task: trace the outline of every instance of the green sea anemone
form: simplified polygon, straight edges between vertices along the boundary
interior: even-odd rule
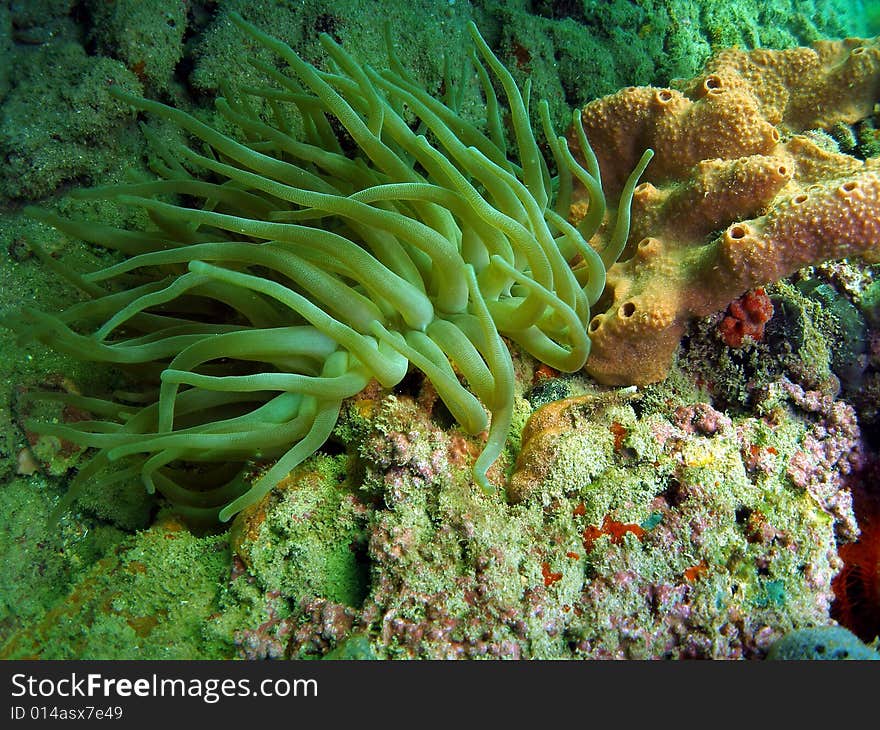
[[[88,479],[106,483],[138,479],[190,518],[224,521],[259,499],[328,440],[345,399],[357,394],[373,379],[388,389],[398,384],[412,365],[425,375],[466,433],[489,435],[472,471],[476,483],[491,491],[486,472],[504,448],[515,398],[512,360],[502,335],[553,369],[572,372],[582,367],[591,349],[585,326],[605,284],[605,271],[626,243],[632,189],[652,155],[646,152],[622,194],[609,244],[598,254],[588,243],[607,215],[597,164],[575,113],[575,130],[586,161],[583,167],[552,128],[545,101],[537,106],[556,175],[541,152],[529,121],[529,85],[523,93],[471,23],[472,63],[486,99],[485,133],[420,87],[396,60],[389,42],[390,71],[362,66],[326,35],[320,39],[332,63],[325,72],[303,61],[290,47],[232,14],[243,34],[284,61],[287,72],[254,60],[267,82],[216,100],[217,111],[237,131],[234,138],[180,110],[114,89],[114,95],[141,111],[179,126],[193,138],[193,146],[164,144],[145,126],[144,130],[156,154],[156,180],[79,190],[81,197],[110,199],[146,210],[154,229],[135,232],[30,208],[29,214],[69,235],[125,254],[123,261],[80,277],[40,255],[89,296],[57,316],[26,308],[13,314],[6,325],[82,359],[137,367],[147,383],[143,401],[113,401],[59,393],[40,394],[89,411],[95,419],[71,424],[33,423],[29,427],[97,450],[73,481],[60,509],[65,509]],[[575,179],[589,192],[589,213],[577,229],[566,219]],[[515,150],[509,155],[495,85],[506,98]],[[247,478],[255,458],[276,460],[255,482]],[[255,101],[271,111],[268,121],[255,111]]]

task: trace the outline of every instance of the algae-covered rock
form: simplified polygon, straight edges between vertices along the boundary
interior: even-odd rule
[[[220,599],[229,569],[228,537],[224,535],[196,537],[176,521],[166,519],[119,544],[110,554],[94,563],[50,609],[42,619],[24,624],[10,636],[0,653],[4,658],[83,659],[162,659],[225,658],[233,655],[232,636],[220,639],[206,627],[221,607]]]
[[[372,660],[377,658],[371,647],[367,636],[360,634],[356,634],[347,639],[334,649],[326,653],[322,658],[326,660]]]
[[[326,56],[319,42],[319,34],[325,33],[338,42],[359,62],[368,63],[378,69],[387,68],[389,63],[384,31],[386,24],[390,28],[394,54],[419,84],[436,94],[444,86],[449,94],[458,97],[462,105],[476,109],[477,116],[484,111],[476,78],[471,74],[463,75],[463,66],[469,44],[466,23],[472,16],[471,4],[467,2],[450,3],[446,0],[415,0],[404,3],[365,4],[362,0],[342,0],[330,3],[325,0],[303,0],[293,12],[286,4],[267,0],[220,0],[212,20],[191,44],[193,67],[189,81],[201,93],[216,93],[222,82],[235,83],[257,78],[247,62],[248,56],[265,61],[274,61],[264,50],[242,45],[239,33],[227,18],[231,11],[240,12],[244,18],[288,43],[307,60],[322,67],[326,66]]]
[[[77,36],[78,29],[71,14],[78,0],[21,0],[3,3],[8,8],[13,30],[13,38],[16,43],[26,45],[35,45],[48,43],[60,38],[71,39]]]
[[[474,488],[460,463],[466,447],[456,429],[439,425],[418,405],[425,394],[378,397],[350,409],[345,428],[361,459],[360,474],[369,494],[377,495],[366,528],[371,579],[361,607],[353,610],[321,601],[304,606],[295,629],[287,626],[285,647],[288,656],[317,656],[345,646],[345,636],[355,636],[379,658],[529,657],[534,658],[762,657],[774,639],[791,629],[826,622],[833,595],[830,581],[842,564],[836,553],[836,533],[852,530],[844,486],[834,480],[852,446],[859,433],[844,423],[853,416],[814,394],[783,388],[765,400],[773,419],[726,415],[706,403],[689,403],[664,386],[656,386],[639,399],[634,393],[584,395],[538,409],[523,434],[523,450],[510,484],[522,486],[516,506]]]
[[[187,25],[186,3],[175,0],[153,0],[146,2],[139,0],[119,0],[109,3],[104,0],[93,0],[87,4],[92,15],[91,39],[99,53],[122,62],[145,83],[152,92],[167,90],[172,81],[175,68],[184,54],[183,38]]]
[[[12,24],[11,15],[7,6],[3,4],[0,8],[0,102],[1,104],[9,88],[11,65],[7,62],[11,58],[12,44]]]
[[[488,37],[500,48],[502,58],[521,84],[529,77],[533,86],[532,97],[549,99],[555,123],[567,126],[568,109],[630,85],[668,85],[672,79],[693,77],[715,50],[735,46],[746,48],[784,48],[809,44],[824,37],[870,36],[880,32],[876,19],[870,25],[863,6],[869,3],[844,0],[740,0],[734,3],[723,0],[639,0],[609,0],[605,2],[576,2],[477,0],[473,5],[485,13],[478,16]]]
[[[18,55],[16,75],[11,89],[4,100],[0,126],[0,196],[17,199],[39,199],[51,193],[66,182],[95,183],[139,149],[140,142],[130,141],[120,132],[134,119],[134,112],[129,106],[109,96],[109,87],[115,84],[128,91],[138,93],[143,89],[137,77],[120,63],[107,58],[89,57],[78,42],[68,41],[29,48]]]
[[[76,507],[85,511],[103,521],[124,530],[132,531],[148,527],[155,511],[156,500],[154,496],[148,493],[139,478],[131,476],[121,481],[109,481],[100,484],[96,480],[85,484],[77,493]]]
[[[125,536],[119,530],[87,520],[65,519],[61,524],[50,521],[50,512],[59,494],[45,479],[38,477],[9,479],[0,490],[0,510],[4,516],[0,529],[0,553],[3,557],[3,569],[0,573],[0,647],[11,636],[40,620],[48,608],[64,600],[73,584]]]
[[[367,581],[364,538],[366,506],[360,502],[346,476],[346,458],[317,456],[295,471],[259,503],[241,513],[236,519],[232,531],[233,550],[242,560],[264,589],[285,596],[294,603],[316,597],[358,607],[365,596]]]

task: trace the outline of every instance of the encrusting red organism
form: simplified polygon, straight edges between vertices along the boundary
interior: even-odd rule
[[[627,524],[616,521],[606,515],[600,528],[590,525],[582,532],[584,549],[588,551],[592,550],[595,542],[598,538],[604,535],[609,535],[612,544],[621,544],[625,534],[631,533],[640,539],[645,535],[645,529],[636,524]]]
[[[744,294],[729,305],[727,313],[718,326],[719,331],[725,344],[732,348],[738,348],[742,346],[745,337],[749,336],[755,341],[760,341],[763,337],[765,325],[773,315],[774,311],[773,305],[763,288],[757,288]]]

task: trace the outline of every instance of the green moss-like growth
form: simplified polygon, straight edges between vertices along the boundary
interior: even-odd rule
[[[498,47],[520,82],[530,77],[537,94],[554,100],[553,120],[562,120],[569,106],[580,106],[588,101],[630,85],[669,85],[672,80],[695,77],[712,52],[734,46],[749,48],[782,48],[809,44],[821,38],[872,35],[866,20],[863,3],[844,0],[740,0],[642,0],[637,3],[626,0],[608,0],[604,2],[503,2],[488,0],[473,4],[487,16],[478,18],[491,36],[498,26]]]
[[[442,97],[444,86],[466,118],[477,122],[483,115],[479,83],[463,71],[468,54],[469,38],[466,25],[475,15],[470,2],[450,3],[446,0],[416,0],[412,2],[386,2],[378,5],[370,0],[302,0],[294,13],[285,4],[269,0],[219,0],[216,12],[204,20],[199,34],[191,43],[192,71],[188,80],[198,92],[214,95],[221,91],[221,84],[259,83],[262,75],[252,67],[240,50],[240,35],[228,17],[235,11],[259,27],[271,29],[273,34],[297,50],[303,58],[323,68],[327,60],[318,36],[324,32],[343,46],[359,61],[381,69],[388,67],[384,29],[386,22],[395,34],[395,53],[417,82],[431,93]],[[272,55],[253,48],[248,55],[271,63]]]
[[[0,510],[5,517],[0,528],[0,552],[3,556],[5,568],[0,575],[0,645],[25,626],[32,625],[42,619],[49,607],[62,602],[74,584],[92,565],[125,536],[119,530],[98,524],[91,520],[68,520],[62,525],[51,525],[49,519],[52,504],[57,497],[57,491],[39,477],[11,479],[0,490]]]
[[[0,8],[0,102],[1,104],[9,88],[11,66],[5,61],[11,58],[12,44],[12,21],[8,6],[2,5]]]
[[[826,622],[828,555],[834,552],[831,519],[810,498],[788,486],[778,470],[766,476],[736,462],[736,446],[724,433],[693,435],[671,421],[676,409],[708,397],[678,369],[666,383],[649,388],[633,410],[618,407],[589,420],[582,430],[596,436],[601,470],[567,455],[558,481],[526,504],[511,506],[475,490],[464,474],[482,442],[466,436],[437,397],[387,399],[377,391],[375,411],[348,406],[336,432],[357,456],[315,458],[314,498],[287,489],[271,497],[273,508],[247,551],[257,557],[252,569],[227,584],[229,557],[223,537],[198,537],[162,526],[131,537],[101,520],[132,528],[142,524],[147,497],[136,484],[137,510],[118,503],[114,485],[83,487],[81,507],[51,529],[47,518],[62,486],[40,476],[13,478],[25,439],[22,414],[0,409],[0,500],[6,519],[0,533],[0,551],[7,560],[0,586],[0,641],[7,657],[216,658],[236,654],[240,633],[277,625],[277,645],[263,655],[284,656],[292,625],[307,633],[309,616],[297,603],[318,595],[361,609],[353,636],[336,644],[342,658],[433,656],[755,656],[755,634],[780,635],[787,627]],[[383,68],[385,42],[371,0],[305,0],[291,13],[289,3],[231,0],[189,4],[188,48],[163,28],[157,45],[142,36],[114,60],[82,51],[93,12],[108,33],[90,45],[114,56],[111,38],[126,41],[113,5],[144,20],[164,3],[115,3],[36,0],[0,5],[0,102],[7,93],[0,130],[0,193],[17,204],[0,212],[0,269],[2,310],[26,302],[53,311],[78,299],[72,287],[56,282],[21,239],[40,242],[67,271],[88,271],[120,260],[21,216],[17,201],[59,193],[59,214],[131,229],[131,209],[66,197],[64,187],[140,167],[141,142],[130,135],[134,114],[105,91],[108,79],[132,91],[140,81],[189,110],[221,90],[220,82],[260,84],[263,73],[247,67],[227,11],[238,8],[261,27],[274,30],[323,71],[329,71],[317,32],[328,32],[357,58]],[[387,6],[402,64],[427,91],[445,97],[466,121],[482,120],[483,96],[475,74],[461,75],[467,20],[473,17],[519,81],[533,75],[533,98],[550,93],[556,127],[567,126],[567,106],[635,82],[667,83],[671,76],[691,76],[710,49],[730,44],[772,46],[808,42],[820,36],[867,34],[834,10],[860,10],[859,2],[777,2],[697,3],[680,1],[578,3],[417,0]],[[9,332],[0,331],[0,373],[5,405],[19,386],[48,387],[46,375],[67,377],[84,391],[106,397],[131,383],[32,343],[20,348]],[[769,468],[788,459],[804,432],[784,410],[781,428],[768,428],[759,417],[737,420]],[[831,356],[810,310],[811,330],[788,362],[818,384]],[[647,531],[641,539],[630,529],[619,543],[601,535],[586,555],[583,530],[601,526],[606,514]],[[748,404],[750,377],[763,362],[758,350],[746,367],[734,362],[728,372],[737,404]],[[510,469],[527,403],[516,400],[509,441],[497,465]],[[555,383],[531,392],[533,406],[581,391]],[[195,114],[240,141],[248,136],[221,115],[197,108]],[[161,148],[176,148],[186,137],[150,118]],[[52,473],[62,474],[76,461],[46,447]],[[874,124],[856,130],[865,151],[877,145]],[[256,117],[272,120],[271,103],[252,97]],[[178,90],[170,78],[181,49],[185,55]],[[290,115],[291,135],[301,139],[300,118]],[[344,462],[352,468],[345,482],[335,483]],[[271,63],[271,54],[253,49],[247,55]],[[365,551],[373,569],[369,584],[363,574]],[[165,159],[154,149],[150,163],[161,168]],[[157,53],[147,65],[137,52]],[[335,504],[343,524],[330,519]],[[286,564],[294,554],[306,564]]]
[[[810,424],[787,409],[784,395],[774,406],[774,426],[758,416],[732,419],[706,405],[684,400],[670,387],[660,385],[650,399],[604,393],[576,401],[541,435],[533,429],[523,448],[544,437],[538,458],[521,462],[517,474],[529,469],[535,486],[518,505],[505,505],[470,488],[455,466],[465,445],[454,427],[447,431],[418,405],[424,393],[359,403],[356,426],[349,431],[360,458],[363,483],[375,500],[368,524],[372,581],[353,630],[366,637],[373,653],[381,657],[513,656],[553,657],[762,656],[771,639],[792,628],[827,620],[831,579],[836,569],[834,519],[788,476],[788,464],[805,446]],[[322,619],[303,617],[306,626],[321,636]]]
[[[152,0],[148,3],[137,0],[119,0],[109,3],[104,0],[93,0],[88,3],[92,22],[90,39],[100,54],[119,60],[153,91],[169,91],[176,66],[183,56],[183,38],[187,24],[186,4],[175,0]]]
[[[373,660],[377,658],[371,646],[367,637],[361,634],[351,636],[337,647],[323,656],[323,659],[330,660]]]
[[[101,520],[127,531],[142,529],[148,527],[155,511],[156,500],[136,483],[129,479],[115,482],[111,480],[104,482],[97,481],[87,484],[78,494],[77,507],[88,512]]]
[[[292,600],[294,605],[306,599],[318,597],[355,607],[361,606],[368,584],[365,537],[366,507],[357,500],[347,476],[350,466],[346,457],[328,457],[316,456],[289,476],[277,490],[254,509],[243,513],[232,528],[235,552],[242,557],[265,590],[277,592]]]
[[[142,89],[137,77],[118,62],[106,58],[90,59],[79,44],[71,41],[29,48],[17,61],[19,72],[14,86],[4,100],[0,136],[0,196],[19,199],[39,199],[56,190],[60,185],[72,181],[96,181],[118,165],[118,158],[131,156],[138,145],[122,133],[134,118],[132,110],[110,94],[111,86],[137,92]]]
[[[200,538],[194,536],[173,521],[164,521],[119,545],[113,553],[97,562],[75,582],[68,593],[40,620],[23,626],[8,639],[1,653],[4,658],[83,659],[156,659],[229,658],[233,652],[232,636],[220,640],[205,628],[219,610],[223,582],[229,571],[228,537],[224,535]]]

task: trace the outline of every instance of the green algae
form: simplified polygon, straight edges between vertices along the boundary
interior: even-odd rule
[[[255,511],[247,514],[233,526],[233,541],[237,554],[241,556],[265,590],[281,593],[295,604],[305,599],[318,597],[354,607],[360,606],[366,594],[367,577],[358,546],[364,543],[366,507],[357,500],[347,476],[349,470],[346,457],[317,456],[308,461],[306,469],[298,469]]]
[[[71,444],[52,437],[38,437],[26,429],[28,418],[55,420],[75,419],[84,415],[64,409],[60,405],[27,401],[27,393],[38,389],[63,390],[94,394],[105,393],[122,384],[120,377],[107,369],[93,367],[34,342],[19,345],[9,331],[3,329],[0,333],[0,383],[3,399],[0,409],[0,478],[10,477],[16,473],[41,473],[49,477],[64,478],[79,462],[83,452]],[[31,253],[26,241],[36,241],[63,266],[76,270],[87,270],[108,259],[106,255],[67,238],[27,218],[17,211],[0,215],[0,249],[9,252],[8,256],[0,257],[0,276],[5,281],[15,281],[14,286],[0,288],[0,315],[25,302],[51,309],[60,309],[78,298],[75,290],[46,269]],[[118,484],[105,493],[88,487],[82,496],[82,506],[108,523],[130,530],[147,526],[154,501],[140,489],[130,491]],[[61,201],[62,208],[77,205]],[[33,457],[34,463],[26,456],[26,451]]]
[[[5,4],[0,7],[0,61],[10,58],[12,46],[12,21],[9,9]],[[12,68],[8,63],[0,62],[0,104],[8,92],[10,82]]]
[[[621,445],[630,451],[615,454],[607,439],[602,472],[567,496],[569,504],[580,503],[579,511],[586,523],[599,526],[607,514],[620,523],[651,523],[653,537],[640,540],[630,533],[620,541],[600,536],[587,556],[588,573],[594,578],[625,570],[634,584],[646,582],[674,586],[689,569],[703,565],[689,589],[692,601],[691,630],[698,633],[728,613],[745,613],[752,621],[781,626],[821,620],[814,588],[803,577],[805,564],[828,580],[835,570],[828,560],[835,543],[831,517],[820,513],[810,498],[791,484],[784,467],[803,441],[806,426],[795,419],[785,420],[770,429],[761,419],[744,418],[712,435],[682,437],[682,433],[658,413],[637,417],[621,407],[596,412],[588,423],[574,423],[573,432],[615,423],[628,432]],[[572,632],[594,642],[598,631],[604,646],[617,646],[613,616],[630,616],[635,625],[648,626],[654,621],[638,592],[625,590],[604,596],[602,603],[588,608],[589,617],[572,621]],[[755,540],[749,517],[773,526],[776,534],[789,536],[789,549]],[[750,473],[744,459],[750,452],[743,442],[772,455],[773,470]],[[576,484],[584,468],[594,469],[596,455],[571,450],[566,461]],[[676,513],[686,514],[690,525],[678,534],[673,554],[655,543],[679,518]],[[656,656],[661,646],[627,646],[627,656]],[[556,496],[561,478],[554,473],[544,486]],[[830,588],[824,584],[826,608]],[[816,535],[816,545],[806,535]]]
[[[176,0],[119,0],[109,3],[98,0],[89,4],[92,14],[89,38],[100,54],[120,61],[146,84],[151,93],[162,92],[168,93],[175,82],[174,75],[175,69],[183,56],[184,48],[183,39],[187,24],[187,5]]]
[[[551,99],[551,111],[555,121],[561,121],[568,108],[631,85],[668,85],[673,79],[694,77],[714,50],[735,46],[746,48],[783,48],[809,44],[821,38],[872,35],[863,9],[871,3],[816,0],[738,0],[732,3],[727,0],[646,0],[636,3],[625,0],[609,0],[605,2],[504,2],[489,0],[473,4],[488,15],[483,24],[490,35],[497,24],[502,24],[498,44],[504,49],[502,58],[522,83],[527,76],[532,79],[534,97]]]
[[[132,156],[136,151],[123,131],[133,118],[133,111],[107,93],[111,83],[139,93],[141,86],[134,74],[117,62],[107,58],[91,59],[77,42],[66,42],[33,47],[21,62],[21,69],[3,103],[4,114],[0,123],[0,156],[3,160],[0,181],[0,196],[13,199],[39,199],[52,193],[67,182],[94,183],[102,179],[124,159]]]
[[[451,476],[433,475],[437,500],[426,495],[419,473],[406,470],[380,483],[386,508],[373,514],[374,535],[406,536],[391,564],[383,559],[382,581],[404,581],[406,596],[428,596],[426,603],[382,603],[383,609],[410,625],[431,621],[432,606],[443,605],[442,615],[467,617],[475,612],[467,592],[456,588],[466,576],[480,575],[494,604],[523,616],[519,637],[503,626],[466,622],[454,630],[454,641],[525,641],[532,657],[568,657],[572,643],[604,647],[634,657],[658,656],[670,640],[644,593],[648,585],[661,585],[688,597],[694,635],[710,636],[732,615],[747,614],[756,627],[764,622],[778,631],[822,619],[827,606],[834,541],[832,520],[788,480],[784,465],[803,440],[805,426],[794,418],[769,429],[761,419],[742,419],[737,424],[759,448],[774,454],[772,472],[753,474],[745,466],[742,443],[732,425],[713,436],[687,437],[659,413],[637,416],[632,407],[618,404],[572,425],[571,433],[618,424],[630,432],[617,450],[612,439],[598,439],[604,450],[597,470],[595,453],[564,447],[568,475],[557,460],[541,491],[522,505],[505,508]],[[626,534],[620,542],[603,535],[585,550],[581,532],[610,515],[622,524],[652,521],[652,539]],[[416,429],[405,399],[397,398],[380,409],[384,437]],[[624,616],[639,626],[653,626],[657,637],[641,645],[621,646],[615,617]],[[755,541],[751,532],[758,517],[787,539],[786,545]],[[525,595],[546,589],[542,615],[531,617],[517,609]],[[413,656],[414,647],[392,639],[386,644],[372,644],[374,652],[390,657]],[[803,577],[805,564],[812,575],[824,575],[825,609],[816,603],[816,589]],[[690,495],[677,505],[673,497],[659,512],[657,499],[669,493],[673,483]],[[631,587],[612,591],[605,582],[623,570],[631,577]],[[365,602],[390,599],[374,584]],[[444,656],[442,647],[421,646],[422,656]],[[682,577],[701,564],[707,572],[690,582]],[[583,598],[599,585],[606,586],[591,602]],[[466,550],[459,549],[462,529],[468,536]],[[665,428],[672,440],[665,443],[656,436]],[[548,634],[550,616],[558,630]],[[785,592],[772,592],[784,580]],[[578,606],[579,615],[562,608]],[[684,516],[693,527],[682,529]],[[418,442],[432,440],[428,432]],[[678,546],[670,552],[668,539]]]
[[[555,377],[542,380],[536,384],[526,392],[525,397],[529,402],[533,409],[550,402],[563,399],[572,395],[571,387],[568,381],[565,377]]]
[[[152,659],[229,658],[233,652],[231,637],[218,642],[205,627],[220,608],[221,587],[229,569],[228,536],[222,535],[198,538],[174,522],[161,523],[118,544],[110,554],[94,563],[72,586],[70,592],[54,603],[43,618],[25,625],[11,635],[1,651],[4,658],[89,659]]]
[[[356,634],[351,636],[334,649],[324,655],[322,659],[331,660],[373,660],[377,658],[369,642],[369,638],[362,634]]]
[[[49,607],[63,600],[74,583],[99,559],[124,537],[117,529],[91,521],[71,521],[56,529],[49,529],[49,514],[57,492],[44,480],[19,478],[6,482],[0,492],[0,505],[4,518],[0,532],[0,552],[4,557],[5,568],[0,576],[0,646],[23,626],[29,625],[41,619]]]

